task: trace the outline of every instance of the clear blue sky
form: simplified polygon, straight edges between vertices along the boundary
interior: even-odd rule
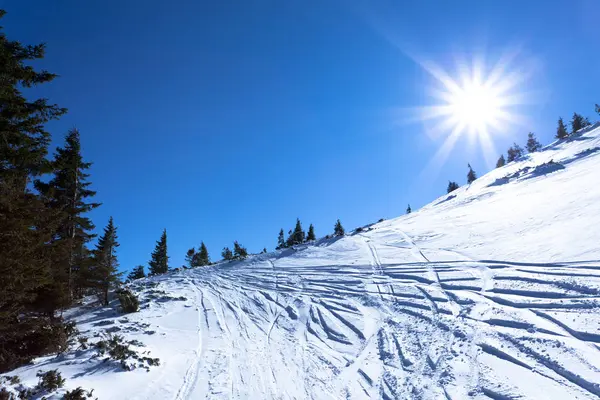
[[[103,205],[91,215],[100,231],[112,214],[119,229],[121,266],[124,270],[147,262],[163,227],[167,229],[172,267],[182,265],[185,251],[205,240],[213,259],[219,258],[221,249],[236,239],[253,251],[274,248],[279,228],[290,229],[298,216],[307,228],[312,221],[319,237],[331,232],[338,217],[348,229],[377,220],[402,215],[408,202],[416,210],[444,193],[449,178],[464,185],[468,161],[480,175],[487,169],[480,150],[461,137],[444,166],[435,174],[422,174],[443,141],[425,135],[426,123],[397,123],[395,110],[431,104],[426,88],[434,81],[413,58],[432,60],[451,74],[456,73],[454,57],[485,53],[491,62],[510,49],[520,49],[512,65],[513,71],[535,66],[532,75],[518,88],[536,93],[534,104],[523,105],[518,111],[529,119],[527,126],[508,126],[493,139],[498,149],[504,151],[515,139],[523,143],[528,130],[534,131],[544,144],[552,140],[558,115],[568,119],[575,110],[594,119],[593,104],[600,101],[600,39],[597,28],[600,4],[597,0],[549,1],[332,1],[328,0],[244,1],[89,1],[73,0],[26,2],[19,0],[0,0],[0,6],[10,13],[2,21],[8,37],[27,43],[47,42],[47,58],[38,65],[62,76],[37,92],[70,109],[67,116],[50,126],[57,145],[70,126],[81,130],[85,158],[93,163],[91,181]]]

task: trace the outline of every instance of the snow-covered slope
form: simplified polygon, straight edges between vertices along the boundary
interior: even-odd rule
[[[98,333],[108,330],[142,342],[152,357],[160,358],[161,366],[124,372],[110,362],[102,363],[87,350],[71,351],[57,358],[47,357],[11,373],[19,375],[25,383],[35,384],[37,370],[60,369],[69,387],[95,388],[94,394],[101,399],[343,399],[347,398],[418,399],[592,399],[600,396],[600,129],[597,125],[564,142],[558,142],[533,155],[499,169],[409,215],[376,224],[342,238],[321,241],[313,245],[252,257],[245,261],[174,273],[137,282],[131,286],[144,299],[142,311],[124,316],[108,308],[81,308],[70,311],[81,331],[92,343]]]

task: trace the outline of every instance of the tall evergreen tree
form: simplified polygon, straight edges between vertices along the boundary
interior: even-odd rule
[[[192,268],[196,266],[195,264],[196,252],[194,247],[192,247],[186,252],[185,261],[186,264],[188,268]]]
[[[408,206],[406,210],[406,214],[410,214],[412,211],[412,210],[410,206],[410,204],[408,204]]]
[[[231,250],[227,247],[225,247],[222,251],[221,255],[222,255],[223,260],[228,261],[232,260],[233,258],[233,254]]]
[[[557,131],[555,137],[560,140],[565,138],[569,135],[568,134],[566,127],[562,118],[559,118],[558,120]]]
[[[267,249],[266,248],[267,247],[263,248],[262,253],[265,254],[267,253]]]
[[[510,147],[507,152],[507,162],[510,162],[509,163],[518,159],[524,155],[524,151],[522,147],[515,143],[512,144],[514,145]]]
[[[81,296],[85,280],[86,270],[90,254],[85,245],[96,235],[92,233],[94,225],[86,214],[101,204],[88,202],[85,199],[95,196],[96,192],[89,189],[90,183],[86,180],[90,176],[86,172],[92,164],[84,161],[81,155],[80,135],[78,129],[73,129],[67,133],[64,148],[57,148],[55,157],[52,163],[54,171],[54,177],[47,183],[37,180],[34,185],[42,195],[48,206],[58,211],[60,220],[60,224],[53,241],[53,246],[55,250],[55,282],[65,289],[60,291],[70,300],[75,295]]]
[[[299,219],[298,218],[294,229],[290,237],[290,244],[293,245],[300,244],[304,242],[305,240],[305,233],[302,228],[301,223]]]
[[[114,285],[119,282],[120,273],[118,271],[119,264],[117,258],[116,250],[119,246],[116,229],[112,217],[110,217],[108,224],[105,228],[103,234],[99,239],[94,253],[93,268],[91,274],[95,287],[98,291],[99,296],[105,305],[109,305],[109,289]]]
[[[146,276],[143,265],[137,265],[128,275],[126,280],[130,281],[143,278]]]
[[[596,114],[597,112],[600,116],[600,106],[599,104],[595,104],[595,108]]]
[[[503,167],[506,163],[505,159],[503,155],[501,155],[498,160],[496,164],[496,168],[498,168]]]
[[[202,241],[199,252],[196,255],[196,260],[195,264],[198,266],[205,266],[210,265],[210,259],[208,251],[206,245]]]
[[[160,274],[168,272],[168,260],[169,258],[167,252],[167,234],[166,229],[164,229],[160,239],[157,241],[155,249],[152,253],[151,258],[149,262],[149,275],[153,275]]]
[[[469,172],[468,170],[467,179],[467,183],[470,184],[476,180],[477,178],[477,176],[475,172],[470,165],[471,164],[468,164]]]
[[[342,225],[339,219],[338,219],[334,227],[334,236],[344,236],[345,234],[345,230]]]
[[[589,120],[581,115],[577,113],[574,113],[572,118],[571,121],[571,134],[575,133],[579,130],[589,125]]]
[[[533,132],[529,132],[528,135],[528,139],[526,144],[527,152],[532,153],[540,151],[542,147],[541,143],[538,141]]]
[[[286,246],[283,229],[281,229],[278,236],[277,245],[276,249],[278,250],[283,248]]]
[[[242,246],[236,241],[234,241],[234,243],[233,258],[241,260],[245,259],[248,255],[246,248]]]
[[[450,193],[458,189],[459,187],[458,183],[457,183],[453,181],[449,181],[449,183],[447,189],[447,193]]]
[[[316,240],[316,237],[313,224],[310,224],[306,239],[307,242],[314,241]]]
[[[8,39],[0,26],[0,274],[0,372],[5,372],[48,350],[57,343],[50,338],[49,329],[58,323],[53,314],[53,308],[49,309],[40,296],[42,290],[52,283],[53,250],[50,244],[58,227],[58,214],[49,208],[28,186],[32,179],[49,170],[46,158],[50,137],[44,126],[48,121],[58,119],[67,110],[49,103],[46,99],[26,97],[22,91],[51,81],[57,76],[47,71],[36,71],[28,62],[44,58],[45,48],[44,44],[29,46]],[[47,339],[44,346],[34,340],[40,337]],[[7,13],[0,10],[0,19]],[[47,315],[40,314],[47,311]]]

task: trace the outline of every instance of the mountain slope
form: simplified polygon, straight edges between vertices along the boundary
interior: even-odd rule
[[[89,350],[72,351],[56,358],[46,357],[15,371],[25,383],[36,383],[35,371],[59,368],[70,387],[94,388],[99,399],[299,398],[473,399],[592,399],[600,397],[600,131],[597,125],[565,141],[552,144],[541,151],[485,175],[473,183],[439,199],[415,213],[369,226],[351,235],[213,267],[178,272],[136,282],[130,286],[141,295],[143,310],[123,317],[110,308],[80,308],[69,311],[83,334],[92,339],[105,329],[142,342],[153,357],[159,357],[162,366],[122,373],[115,365],[92,357]]]

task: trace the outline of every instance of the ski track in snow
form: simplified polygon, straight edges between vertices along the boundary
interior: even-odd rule
[[[276,252],[252,256],[247,260],[176,272],[135,282],[129,285],[142,299],[142,311],[124,317],[108,308],[83,308],[69,311],[82,333],[94,339],[107,325],[129,338],[143,341],[152,355],[161,357],[161,367],[118,374],[75,353],[53,359],[44,358],[13,372],[34,386],[38,369],[60,368],[70,385],[95,388],[99,399],[371,399],[600,399],[600,186],[596,183],[600,162],[600,128],[596,126],[566,141],[550,145],[542,151],[495,170],[412,214],[364,227],[360,232]]]
[[[230,354],[230,388],[214,389],[206,398],[390,398],[505,398],[528,397],[518,389],[531,375],[560,387],[575,398],[595,398],[600,395],[600,362],[580,363],[592,353],[600,360],[600,335],[571,328],[568,321],[547,314],[553,311],[576,318],[579,311],[597,309],[600,295],[582,281],[559,290],[562,296],[550,296],[536,287],[535,276],[547,270],[535,264],[495,264],[471,259],[443,262],[429,262],[414,240],[403,232],[399,236],[407,242],[414,260],[404,264],[383,263],[378,252],[378,240],[366,233],[349,239],[367,252],[364,265],[328,264],[316,265],[296,264],[304,251],[297,251],[293,265],[286,265],[285,259],[256,261],[251,265],[233,263],[203,274],[204,281],[195,280],[202,290],[217,292],[222,314],[220,318],[228,333],[222,345],[238,355]],[[176,399],[196,398],[193,383],[201,359],[194,359]],[[520,289],[496,291],[495,285],[504,278]],[[584,276],[600,279],[600,269],[597,275],[588,269]],[[576,264],[570,264],[568,272],[583,272]],[[558,272],[566,267],[553,267],[551,272]],[[196,271],[185,271],[192,279]],[[532,269],[536,273],[528,274],[522,269]],[[436,249],[428,248],[427,253],[436,253]],[[522,376],[522,383],[514,376]]]

